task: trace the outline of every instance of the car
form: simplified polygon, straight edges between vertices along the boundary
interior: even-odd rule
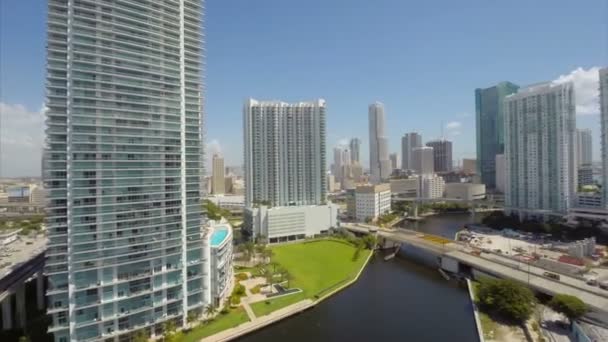
[[[543,275],[544,276],[551,279],[560,281],[560,276],[557,274],[549,272],[544,272]]]
[[[597,279],[593,278],[586,280],[586,284],[590,285],[591,286],[597,286],[598,284],[598,283]]]

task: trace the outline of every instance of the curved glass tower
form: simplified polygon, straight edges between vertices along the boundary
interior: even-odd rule
[[[49,241],[45,271],[49,278],[48,307],[55,341],[124,341],[133,333],[142,329],[151,335],[161,335],[163,322],[174,320],[178,326],[183,325],[190,310],[201,311],[209,300],[209,290],[205,284],[203,243],[201,237],[200,182],[203,164],[202,132],[203,4],[201,0],[48,0],[47,149],[45,153],[44,177],[50,200],[47,208]]]

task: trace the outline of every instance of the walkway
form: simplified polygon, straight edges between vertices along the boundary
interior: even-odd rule
[[[256,318],[253,319],[249,322],[244,323],[236,327],[228,329],[203,339],[199,342],[217,342],[228,341],[244,335],[268,325],[275,323],[275,322],[313,307],[315,304],[311,299],[306,299],[273,312],[267,315]],[[245,309],[249,308],[250,311],[251,309],[248,304],[243,303]]]
[[[256,319],[256,315],[255,314],[251,308],[248,302],[244,301],[243,300],[242,304],[250,320],[250,321],[254,321]]]

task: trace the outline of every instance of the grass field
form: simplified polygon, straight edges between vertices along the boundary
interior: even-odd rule
[[[252,304],[252,308],[257,316],[261,316],[304,299],[309,298],[315,300],[315,295],[321,297],[341,285],[354,278],[365,262],[371,250],[364,250],[356,261],[352,260],[355,251],[355,247],[345,242],[328,240],[319,240],[310,242],[280,245],[272,248],[274,254],[272,259],[288,270],[293,277],[290,287],[303,289],[303,292],[271,300],[268,305],[265,301]]]
[[[239,325],[249,321],[247,314],[243,308],[239,306],[239,308],[234,309],[229,313],[225,315],[219,315],[211,322],[207,324],[201,324],[188,333],[181,336],[178,342],[197,342],[201,339],[219,332]]]

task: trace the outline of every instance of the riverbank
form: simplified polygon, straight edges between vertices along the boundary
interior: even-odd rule
[[[338,264],[332,265],[331,259],[326,258],[323,252],[319,252],[319,245],[310,245],[324,242],[332,244],[329,249],[333,254],[334,262],[346,256],[353,258],[346,252],[354,252],[353,246],[347,245],[346,249],[344,241],[320,240],[303,242],[300,246],[293,244],[275,247],[278,257],[278,263],[295,273],[294,287],[303,287],[302,292],[290,295],[270,301],[264,300],[253,303],[246,302],[242,305],[249,307],[253,311],[250,315],[250,321],[217,333],[200,341],[213,342],[228,341],[243,336],[309,309],[315,306],[353,284],[358,280],[369,261],[373,255],[373,251],[366,251],[353,261],[358,267],[354,276],[349,276],[341,281],[335,282],[329,279],[333,284],[319,288],[320,284],[325,284],[329,280],[320,281],[317,277],[338,276],[343,273],[349,274],[348,269],[344,270],[344,264],[339,269],[335,269]],[[313,258],[317,257],[326,265],[322,273],[319,268],[312,274],[309,267],[298,268],[293,266],[296,262],[300,267],[308,265],[312,267],[319,267]],[[307,262],[298,259],[302,258],[308,259]],[[287,254],[284,249],[291,249]],[[293,261],[292,256],[297,256]],[[306,252],[301,251],[306,248]]]

